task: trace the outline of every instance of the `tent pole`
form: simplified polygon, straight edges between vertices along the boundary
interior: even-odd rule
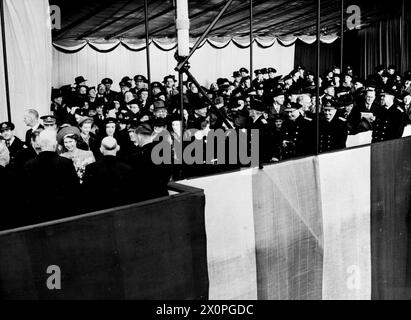
[[[316,155],[320,155],[320,123],[319,125],[320,117],[319,113],[320,109],[320,72],[321,40],[321,0],[317,0],[317,63],[316,67],[317,71],[317,75],[316,98]]]
[[[250,0],[250,72],[251,80],[253,77],[253,39],[254,41],[253,32],[253,0]]]
[[[188,56],[176,67],[175,71],[180,71],[187,63],[191,57],[200,45],[212,30],[222,16],[234,0],[228,0],[226,4],[212,22],[207,28],[201,37],[197,40],[195,44],[191,50]]]
[[[0,0],[0,15],[1,25],[2,33],[1,31],[2,40],[3,54],[4,68],[5,88],[7,109],[8,121],[10,122],[12,121],[11,114],[10,90],[9,83],[8,63],[7,54],[6,34],[5,27],[4,3],[4,0]]]
[[[147,71],[148,88],[149,92],[149,100],[151,101],[152,92],[151,91],[151,69],[150,64],[151,66],[150,59],[150,51],[149,32],[149,25],[148,6],[148,0],[144,0],[145,12],[145,23],[146,43],[146,51]]]
[[[344,0],[341,0],[341,37],[340,39],[341,43],[340,50],[341,48],[340,55],[340,66],[341,72],[343,72],[344,56],[344,12],[345,9],[344,4]]]
[[[401,64],[400,67],[402,72],[405,72],[407,67],[406,59],[405,44],[405,0],[402,0],[402,5],[401,20],[400,43],[401,58],[400,60]]]

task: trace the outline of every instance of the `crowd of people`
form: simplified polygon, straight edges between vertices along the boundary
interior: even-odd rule
[[[176,143],[186,144],[199,139],[206,146],[208,133],[213,130],[233,131],[259,132],[259,159],[262,164],[315,154],[318,148],[321,153],[345,148],[348,136],[372,130],[372,142],[379,142],[402,137],[405,126],[411,125],[411,71],[400,76],[395,66],[378,66],[373,74],[364,79],[357,76],[349,65],[344,71],[336,66],[319,78],[320,101],[316,101],[316,75],[299,65],[287,76],[278,75],[274,67],[256,70],[253,78],[245,67],[234,72],[231,79],[220,78],[207,89],[189,81],[183,84],[183,96],[174,75],[165,77],[163,83],[157,82],[149,84],[144,76],[124,77],[119,84],[120,92],[113,91],[113,79],[105,78],[95,87],[89,85],[83,76],[76,77],[74,83],[52,91],[50,114],[41,117],[35,109],[28,109],[23,120],[29,129],[23,140],[15,135],[15,124],[8,122],[0,123],[0,174],[2,199],[13,206],[15,212],[22,207],[27,216],[17,218],[10,212],[10,219],[0,229],[61,218],[72,214],[100,210],[168,195],[167,184],[171,181],[199,175],[215,173],[240,167],[239,163],[229,164],[221,159],[194,165],[186,165],[175,148]],[[152,159],[152,150],[160,141],[169,143],[173,152],[173,163],[155,164]],[[26,188],[24,199],[16,196],[21,188]],[[319,141],[317,142],[317,119],[319,119]]]

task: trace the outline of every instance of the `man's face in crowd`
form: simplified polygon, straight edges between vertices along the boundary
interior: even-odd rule
[[[111,90],[112,84],[108,83],[107,82],[104,86],[106,91],[110,91]]]
[[[89,94],[90,98],[96,98],[97,94],[95,89],[94,88],[89,90]]]
[[[61,105],[63,101],[63,98],[62,97],[58,97],[53,100],[56,104]]]
[[[152,90],[153,95],[156,95],[161,92],[161,89],[158,87],[154,87]]]
[[[148,93],[147,91],[143,91],[143,93],[142,91],[140,97],[142,101],[147,101],[148,99]]]
[[[351,104],[344,107],[344,108],[346,112],[350,113],[352,110],[354,106],[355,105]]]
[[[90,134],[92,128],[92,124],[88,122],[86,123],[84,123],[80,129],[83,134],[87,136]]]
[[[207,112],[208,108],[206,107],[201,109],[195,110],[195,113],[201,117],[205,117],[207,116]]]
[[[367,91],[366,96],[366,103],[369,105],[373,104],[376,98],[376,93],[373,91]]]
[[[136,104],[131,104],[130,107],[130,109],[133,114],[138,114],[136,113],[140,112],[140,109],[138,105]]]
[[[283,105],[285,101],[285,96],[283,95],[279,95],[281,96],[274,97],[274,102],[279,105]]]
[[[129,133],[130,141],[134,143],[138,142],[137,141],[137,136],[134,130],[130,130]]]
[[[116,125],[114,123],[110,123],[106,125],[106,132],[107,136],[114,136],[114,134],[116,130]]]
[[[336,109],[330,108],[325,108],[324,110],[324,114],[325,118],[327,121],[331,121],[335,115],[336,113]]]
[[[86,87],[80,87],[79,92],[80,95],[86,95],[87,94],[87,90]]]
[[[271,71],[268,75],[270,79],[274,79],[276,75],[276,73],[272,72]]]
[[[251,86],[251,81],[248,77],[245,81],[245,86],[248,88],[252,87]]]
[[[276,119],[275,122],[275,126],[277,129],[281,129],[283,124],[283,120],[281,119]]]
[[[8,130],[3,130],[1,131],[1,135],[5,141],[9,141],[13,138],[14,134],[12,130],[6,129]]]
[[[138,80],[134,83],[136,84],[136,88],[138,89],[142,89],[144,86],[144,81],[140,80]]]
[[[175,84],[174,80],[170,78],[168,78],[166,84],[167,88],[173,88]]]
[[[411,80],[407,80],[406,82],[405,80],[405,87],[407,87],[407,88],[411,86]]]
[[[98,86],[98,92],[101,96],[102,95],[105,93],[105,86],[101,84]]]
[[[124,94],[128,92],[129,92],[129,87],[127,86],[122,86],[121,88],[121,92]]]
[[[291,110],[285,111],[285,113],[289,120],[294,121],[299,117],[300,113],[298,109],[295,109]]]
[[[409,95],[408,95],[404,97],[404,103],[405,105],[409,105],[411,102],[411,96]]]
[[[163,118],[161,119],[167,118],[168,114],[168,113],[167,109],[163,108],[161,108],[154,111],[154,116],[157,118]]]
[[[32,127],[34,126],[36,121],[35,120],[34,116],[32,114],[28,113],[27,112],[24,116],[24,122],[28,127]]]
[[[327,88],[325,92],[327,92],[325,93],[333,97],[335,96],[335,89],[334,87],[331,87]]]

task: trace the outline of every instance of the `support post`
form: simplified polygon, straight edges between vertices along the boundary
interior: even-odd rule
[[[408,67],[406,56],[405,47],[405,25],[406,21],[405,18],[405,0],[402,0],[402,4],[401,19],[400,18],[401,24],[400,38],[400,42],[401,60],[400,58],[401,63],[400,68],[402,73],[405,72]]]
[[[210,33],[221,17],[225,12],[234,0],[228,0],[226,4],[212,22],[207,28],[203,34],[196,42],[189,54],[181,63],[179,63],[175,70],[179,72],[187,63],[191,57],[195,52],[202,42],[205,40],[209,33]]]
[[[321,40],[321,0],[316,0],[317,2],[317,53],[316,51],[317,57],[317,63],[316,67],[317,71],[317,76],[316,97],[316,155],[320,154],[320,114],[319,116],[320,108],[320,72]]]
[[[198,82],[194,77],[189,71],[188,69],[182,69],[185,71],[182,71],[186,74],[190,81],[194,83],[199,90],[199,91],[211,106],[216,112],[219,117],[221,118],[228,129],[232,129],[233,127],[228,121],[222,114],[221,112],[216,106],[213,101],[209,98],[207,94]]]
[[[250,0],[250,72],[251,80],[253,77],[253,43],[254,39],[253,32],[253,0]]]
[[[340,32],[341,36],[340,39],[341,43],[340,50],[340,66],[341,72],[343,72],[344,60],[344,22],[345,24],[344,15],[345,13],[344,0],[341,0],[341,28]]]
[[[149,100],[150,102],[152,97],[151,84],[151,69],[150,52],[150,48],[149,29],[149,25],[148,6],[148,0],[144,0],[145,8],[145,23],[146,43],[146,50],[147,70],[148,89],[149,93]]]
[[[0,0],[0,12],[1,34],[2,40],[3,54],[4,70],[6,101],[7,109],[8,121],[10,122],[12,121],[11,112],[10,92],[9,81],[8,65],[7,52],[7,45],[6,36],[5,23],[4,4],[4,0]]]

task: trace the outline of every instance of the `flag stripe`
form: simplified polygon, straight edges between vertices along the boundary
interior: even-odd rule
[[[205,190],[206,200],[205,214],[206,218],[208,264],[210,287],[209,295],[211,300],[257,300],[257,290],[255,246],[252,194],[252,170],[241,171],[241,172],[186,181],[183,183]]]
[[[371,210],[372,232],[372,299],[411,299],[411,279],[410,275],[411,259],[409,239],[410,232],[411,196],[411,137],[406,139],[398,140],[372,145],[371,150]]]
[[[253,189],[256,242],[258,291],[258,298],[263,300],[284,299],[296,299],[300,300],[321,299],[322,265],[322,227],[317,178],[318,166],[315,158],[309,158],[265,167],[263,171],[258,171],[253,177]]]
[[[322,155],[319,157],[324,237],[324,253],[323,300],[353,300],[357,299],[366,300],[371,299],[371,246],[370,223],[370,147]]]

